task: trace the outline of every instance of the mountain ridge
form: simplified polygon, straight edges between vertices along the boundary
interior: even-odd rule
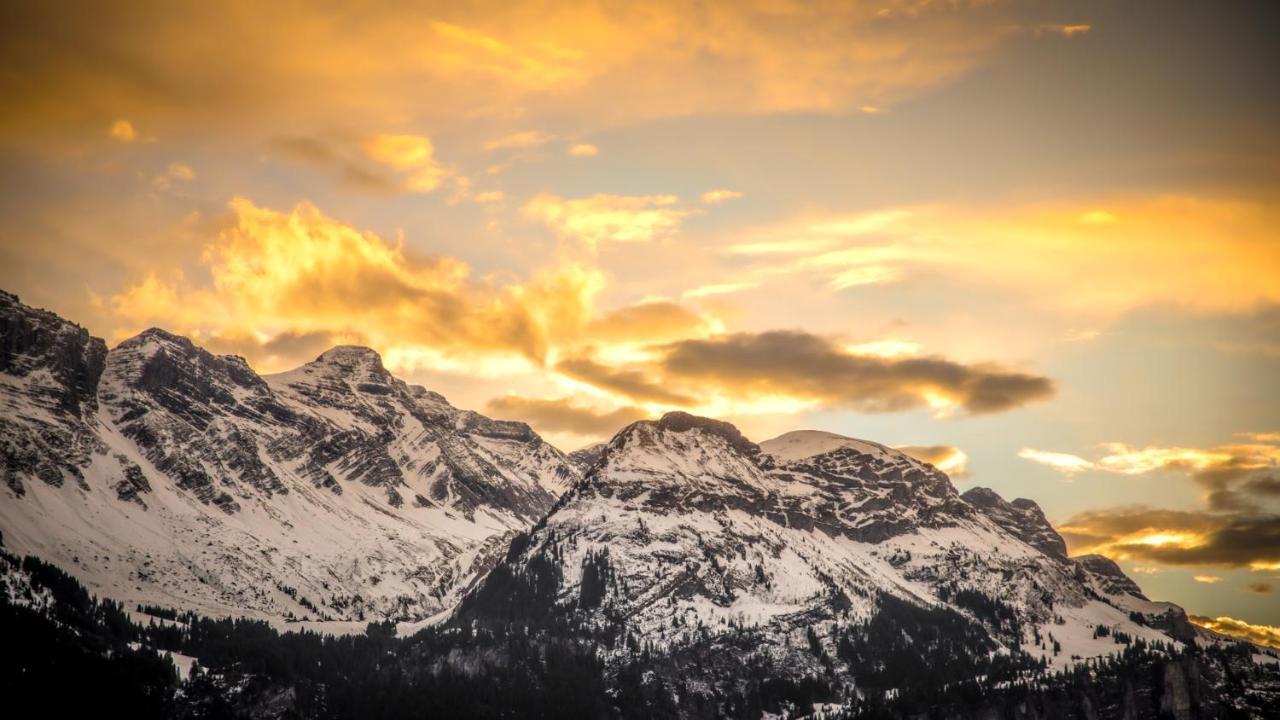
[[[452,406],[439,394],[392,377],[373,349],[339,345],[293,371],[260,377],[241,356],[211,354],[188,338],[152,327],[111,347],[55,314],[22,305],[15,295],[0,296],[0,397],[4,402],[4,488],[13,496],[0,507],[0,527],[14,548],[59,562],[95,589],[126,600],[156,604],[180,599],[198,609],[281,618],[358,620],[367,616],[422,620],[451,606],[451,598],[487,568],[510,536],[544,513],[579,470],[525,424],[490,419]]]

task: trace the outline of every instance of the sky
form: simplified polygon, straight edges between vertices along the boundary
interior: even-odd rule
[[[960,490],[979,485],[1038,501],[1074,552],[1112,556],[1149,592],[1234,631],[1280,639],[1280,583],[1280,104],[1276,10],[1264,2],[789,2],[611,2],[359,3],[5,3],[0,25],[0,287],[84,325],[112,345],[152,325],[188,335],[211,351],[243,355],[262,374],[291,369],[338,343],[373,346],[393,373],[495,417],[524,420],[566,452],[603,440],[629,422],[677,409],[728,419],[757,441],[807,427],[898,445],[950,472]]]

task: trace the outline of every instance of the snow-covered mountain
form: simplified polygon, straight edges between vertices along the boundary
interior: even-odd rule
[[[112,348],[56,315],[27,307],[10,294],[0,294],[0,423],[3,434],[3,483],[0,522],[7,548],[53,561],[111,598],[214,612],[322,619],[426,618],[451,607],[455,595],[488,567],[514,534],[540,518],[580,471],[523,423],[498,421],[452,407],[441,395],[393,378],[370,348],[336,347],[294,371],[261,378],[239,357],[213,355],[184,338],[153,328]]]
[[[1113,562],[1100,557],[1067,558],[1064,543],[1031,500],[1008,502],[984,488],[961,495],[938,469],[885,446],[826,433],[794,432],[756,446],[727,423],[672,412],[659,420],[634,423],[613,437],[583,478],[529,534],[517,538],[508,555],[460,604],[454,623],[517,623],[603,639],[606,658],[621,669],[643,652],[657,683],[690,702],[729,698],[745,677],[788,679],[820,678],[858,694],[875,691],[875,671],[904,652],[940,673],[940,684],[1058,671],[1139,644],[1176,653],[1197,636],[1182,610],[1173,604],[1150,602]],[[913,681],[902,676],[883,693]]]

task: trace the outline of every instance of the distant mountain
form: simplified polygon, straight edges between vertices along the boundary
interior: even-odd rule
[[[1122,719],[1273,717],[1280,711],[1280,657],[1192,626],[1180,606],[1149,600],[1112,560],[1099,556],[1072,557],[1036,503],[976,487],[961,495],[938,468],[880,444],[817,431],[796,431],[756,445],[728,423],[677,412],[627,426],[606,443],[564,455],[522,423],[498,421],[451,406],[441,395],[394,378],[370,348],[339,346],[290,372],[260,377],[239,357],[213,355],[186,338],[153,328],[110,349],[80,327],[0,293],[0,630],[20,643],[0,653],[0,691],[48,696],[68,674],[93,674],[95,691],[155,717],[712,717]],[[370,624],[362,637],[279,634],[264,624],[209,620],[225,614],[340,621],[420,621],[417,635],[396,639],[393,624]],[[184,675],[153,651],[177,653]],[[58,708],[84,710],[81,698],[68,698]]]
[[[111,598],[213,611],[318,619],[422,619],[452,607],[453,597],[486,569],[514,533],[538,520],[579,473],[573,464],[523,423],[499,421],[452,407],[441,395],[393,378],[370,348],[336,347],[297,370],[262,378],[240,357],[212,355],[189,340],[158,329],[148,330],[113,347],[51,313],[26,307],[11,294],[0,294],[0,394],[4,499],[0,504],[0,527],[8,547],[54,561]]]
[[[621,680],[639,663],[650,683],[703,714],[739,714],[744,683],[786,688],[801,697],[896,697],[914,692],[940,702],[968,683],[989,688],[1067,670],[1136,647],[1176,656],[1202,637],[1175,604],[1150,602],[1114,563],[1095,557],[1068,559],[1063,542],[1031,500],[1005,501],[989,489],[958,494],[946,476],[934,467],[879,444],[817,432],[796,432],[756,445],[725,423],[673,412],[658,420],[635,423],[615,436],[583,478],[529,534],[521,536],[481,584],[464,595],[453,623],[506,628],[515,622],[549,637],[589,638]],[[1197,679],[1172,679],[1189,698],[1200,691]]]

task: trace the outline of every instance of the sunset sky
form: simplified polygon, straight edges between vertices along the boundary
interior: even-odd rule
[[[950,472],[961,490],[977,484],[1038,501],[1075,551],[1111,555],[1155,598],[1177,601],[1194,614],[1280,627],[1280,47],[1270,2],[862,2],[546,3],[511,0],[499,3],[359,3],[355,9],[289,2],[99,3],[74,14],[54,3],[6,3],[0,14],[0,287],[80,323],[113,344],[153,324],[187,335],[214,352],[242,354],[263,374],[291,368],[342,342],[374,346],[395,374],[444,393],[455,405],[528,422],[565,451],[603,440],[628,422],[677,409],[728,419],[757,441],[797,428],[821,429],[906,447]]]

